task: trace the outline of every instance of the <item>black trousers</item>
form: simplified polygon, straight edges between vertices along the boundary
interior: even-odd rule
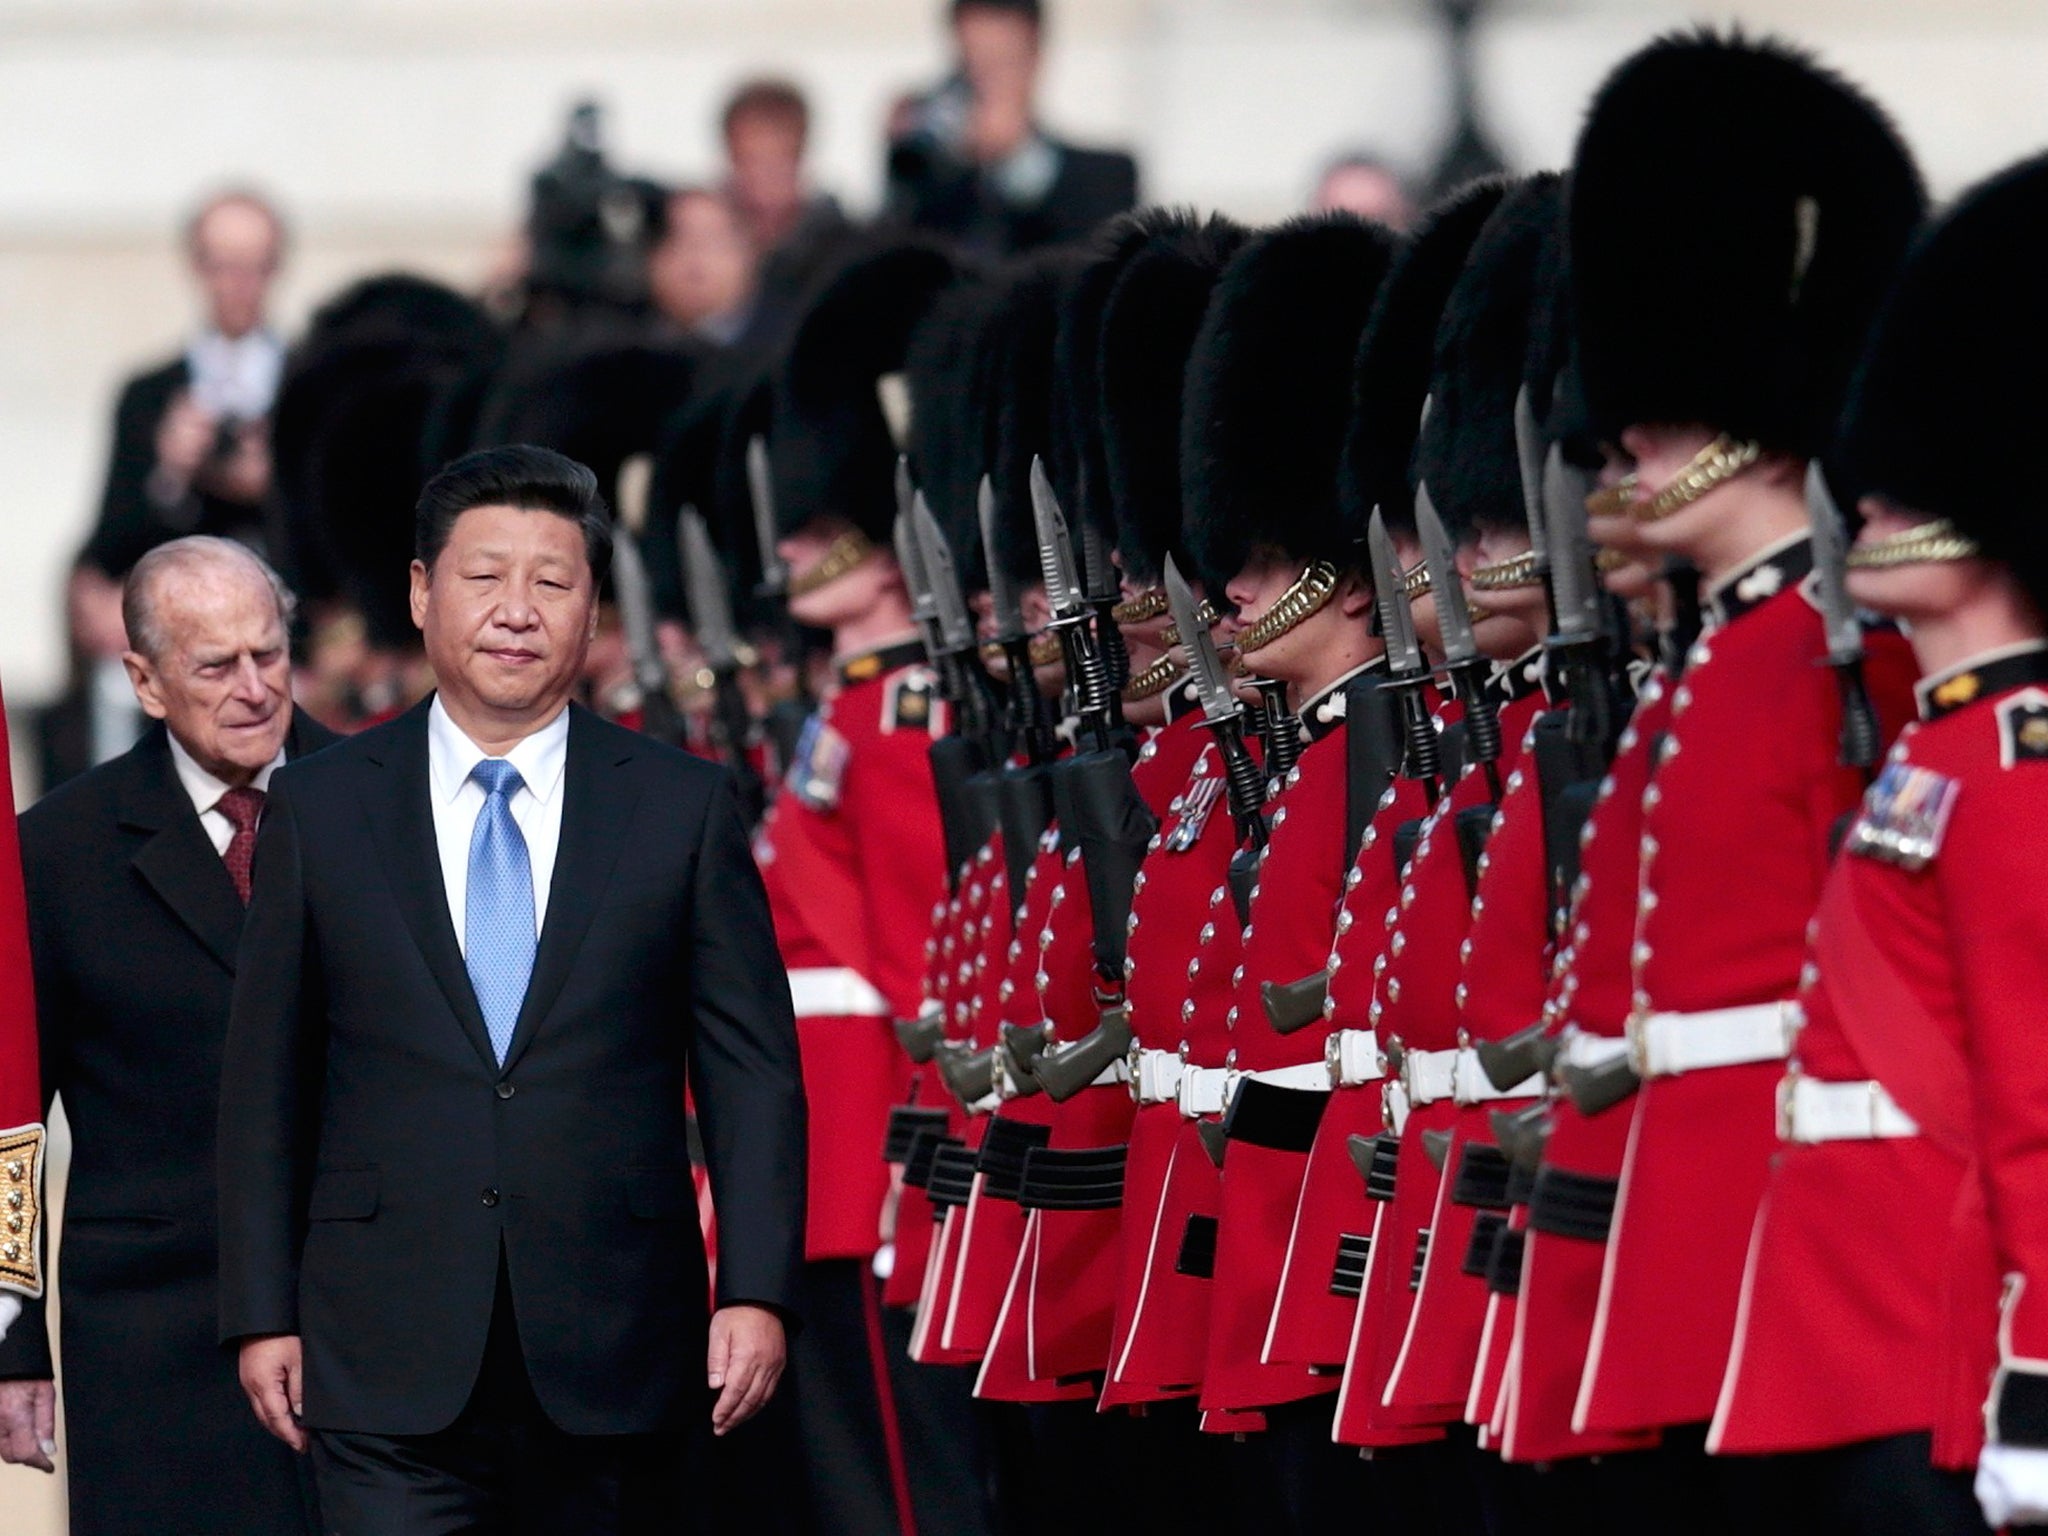
[[[596,1438],[570,1435],[553,1426],[534,1395],[518,1342],[503,1263],[480,1377],[464,1410],[449,1427],[429,1435],[399,1436],[312,1430],[311,1451],[325,1531],[331,1536],[564,1536],[637,1536],[684,1531],[743,1531],[751,1527],[731,1520],[710,1474],[709,1389],[670,1433]]]

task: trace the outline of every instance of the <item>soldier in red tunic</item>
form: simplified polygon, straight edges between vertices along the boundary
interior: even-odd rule
[[[782,556],[789,565],[791,615],[833,634],[836,686],[808,725],[755,843],[795,1004],[811,1130],[805,1327],[791,1356],[791,1398],[814,1502],[840,1529],[894,1532],[909,1515],[910,1486],[872,1264],[879,1245],[889,1175],[877,1156],[906,1075],[891,1020],[915,1015],[922,1000],[924,923],[945,878],[928,752],[945,719],[889,541],[895,449],[875,381],[900,367],[910,325],[954,274],[950,259],[923,245],[879,248],[846,264],[805,313],[777,383],[771,441]],[[916,1476],[944,1481],[949,1468],[927,1465]]]
[[[1879,321],[1843,426],[1840,482],[1864,491],[1847,585],[1856,601],[1905,622],[1924,673],[1917,710],[1847,829],[1815,923],[1797,1055],[1780,1089],[1780,1146],[1749,1262],[1744,1318],[1715,1427],[1725,1450],[1829,1445],[1831,1511],[1909,1532],[1976,1530],[1961,1473],[1975,1463],[1983,1517],[1994,1527],[2048,1521],[2048,1367],[2043,1315],[2042,1084],[2037,1018],[2048,939],[2048,903],[2040,897],[2037,797],[2048,752],[2048,584],[2024,428],[2044,399],[2037,364],[2048,326],[2026,251],[2048,224],[2048,165],[2035,159],[1974,188],[1917,246]]]
[[[34,1000],[27,944],[26,910],[16,833],[11,818],[0,835],[0,1338],[22,1311],[20,1298],[39,1298],[44,1292],[43,1185],[45,1145]],[[41,1422],[0,1423],[0,1437],[10,1461],[32,1461],[49,1456],[54,1435],[54,1400],[43,1402]],[[4,770],[7,759],[4,720],[0,720],[0,785],[11,805],[11,782]]]
[[[1670,1451],[1667,1496],[1741,1520],[1760,1500],[1792,1497],[1796,1468],[1707,1469],[1698,1453],[1734,1335],[1743,1262],[1776,1139],[1775,1093],[1792,1040],[1806,925],[1817,903],[1837,825],[1863,789],[1864,771],[1841,761],[1844,711],[1814,590],[1803,488],[1807,460],[1825,446],[1864,333],[1924,205],[1918,174],[1888,121],[1853,88],[1786,47],[1693,33],[1661,40],[1622,65],[1595,97],[1570,180],[1569,234],[1579,369],[1592,434],[1630,467],[1592,528],[1627,520],[1645,546],[1698,567],[1710,616],[1656,732],[1641,729],[1613,768],[1615,779],[1644,779],[1634,911],[1609,916],[1631,927],[1627,1051],[1641,1089],[1605,1114],[1631,1117],[1573,1428],[1615,1432],[1663,1431]],[[1914,665],[1897,635],[1870,635],[1865,673],[1880,735],[1905,714]],[[1698,217],[1697,188],[1709,180],[1725,185],[1711,217]],[[1741,102],[1741,110],[1707,119],[1703,101]]]
[[[1369,675],[1383,653],[1366,620],[1373,597],[1338,509],[1338,481],[1358,341],[1397,244],[1387,230],[1349,216],[1298,220],[1254,237],[1223,272],[1198,337],[1185,385],[1182,457],[1193,553],[1202,569],[1228,574],[1223,592],[1237,612],[1233,630],[1242,666],[1263,687],[1270,789],[1261,824],[1238,856],[1227,901],[1207,922],[1243,928],[1222,1022],[1228,1050],[1220,1116],[1226,1140],[1200,1404],[1211,1413],[1262,1412],[1270,1529],[1314,1529],[1367,1492],[1363,1464],[1329,1445],[1334,1379],[1263,1356],[1302,1175],[1331,1086],[1323,1046],[1329,1027],[1316,1006],[1277,1029],[1266,1013],[1263,991],[1321,971],[1346,870],[1349,708],[1370,715],[1382,679]]]

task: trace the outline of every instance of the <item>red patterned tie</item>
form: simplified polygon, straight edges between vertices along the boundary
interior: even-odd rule
[[[265,799],[265,791],[251,787],[229,789],[216,804],[215,809],[229,820],[234,830],[223,856],[229,874],[244,905],[250,900],[252,867],[257,827]]]

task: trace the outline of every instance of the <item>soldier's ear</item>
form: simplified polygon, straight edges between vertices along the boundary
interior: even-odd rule
[[[1346,572],[1340,577],[1334,600],[1345,617],[1354,619],[1367,618],[1374,613],[1374,599],[1370,584],[1358,572]]]

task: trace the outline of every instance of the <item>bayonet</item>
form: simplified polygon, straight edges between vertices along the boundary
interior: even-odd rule
[[[951,549],[921,490],[912,496],[912,523],[920,568],[928,589],[937,629],[938,647],[936,659],[954,701],[960,706],[965,727],[983,744],[990,764],[1000,763],[1004,756],[999,740],[1001,733],[988,677],[979,664],[973,623],[957,578]]]
[[[743,800],[757,815],[765,805],[766,791],[747,753],[754,723],[739,678],[740,662],[724,567],[712,543],[706,523],[694,507],[685,506],[678,516],[678,542],[697,640],[713,677],[714,715],[719,753],[738,779]]]
[[[1030,640],[1023,615],[1021,594],[1002,558],[996,498],[991,479],[985,474],[979,483],[977,511],[995,625],[995,638],[1004,656],[1008,672],[1010,724],[1031,763],[1048,762],[1055,754],[1053,724],[1043,696],[1039,693],[1030,654]]]
[[[1550,543],[1544,508],[1545,442],[1525,383],[1518,391],[1514,407],[1514,423],[1518,466],[1534,573],[1542,581],[1552,629],[1556,623],[1555,603],[1549,579],[1551,567]]]
[[[1402,774],[1422,782],[1432,805],[1440,791],[1441,765],[1435,727],[1423,690],[1430,674],[1416,635],[1401,567],[1380,511],[1375,509],[1368,524],[1367,543],[1377,611],[1388,662],[1388,679],[1382,686],[1395,691],[1404,742]]]
[[[682,740],[682,721],[670,690],[670,673],[659,646],[651,587],[639,546],[629,531],[620,526],[614,532],[613,585],[618,604],[622,631],[632,660],[634,679],[642,697],[642,723],[644,733],[676,746]]]
[[[761,570],[760,593],[765,596],[783,597],[787,595],[789,571],[778,552],[778,523],[768,449],[763,435],[755,434],[749,438],[745,451],[747,480]]]
[[[1241,845],[1230,866],[1230,885],[1241,921],[1249,922],[1250,891],[1269,833],[1263,813],[1265,779],[1244,741],[1244,712],[1231,693],[1210,627],[1200,622],[1195,600],[1170,554],[1165,558],[1163,579],[1169,603],[1190,666],[1205,723],[1214,735],[1223,759],[1230,806]]]
[[[1121,695],[1131,678],[1130,663],[1121,630],[1115,622],[1114,610],[1120,599],[1120,585],[1108,542],[1094,519],[1087,515],[1085,507],[1080,518],[1081,554],[1086,596],[1095,617],[1096,644],[1102,656],[1112,715],[1121,723]]]
[[[1434,507],[1426,482],[1418,486],[1415,504],[1418,537],[1431,578],[1448,677],[1463,709],[1468,760],[1479,763],[1487,779],[1492,802],[1499,803],[1502,791],[1498,766],[1501,750],[1497,705],[1486,687],[1492,664],[1479,648],[1451,542]]]
[[[1574,746],[1604,762],[1612,755],[1615,711],[1608,672],[1611,648],[1603,623],[1602,601],[1587,524],[1587,498],[1594,487],[1594,476],[1568,463],[1559,444],[1551,444],[1544,468],[1543,499],[1550,551],[1555,632],[1547,641],[1570,706],[1568,733]]]
[[[1034,456],[1030,469],[1029,482],[1040,565],[1052,614],[1051,628],[1059,639],[1079,715],[1100,748],[1108,748],[1114,720],[1114,691],[1110,688],[1104,661],[1089,621],[1090,613],[1064,515],[1040,459]]]
[[[1806,479],[1807,508],[1812,532],[1815,596],[1823,619],[1828,664],[1836,673],[1843,714],[1839,740],[1839,761],[1845,766],[1869,771],[1878,761],[1882,747],[1879,725],[1863,674],[1864,632],[1845,588],[1847,540],[1843,519],[1835,503],[1820,461],[1810,462]]]

